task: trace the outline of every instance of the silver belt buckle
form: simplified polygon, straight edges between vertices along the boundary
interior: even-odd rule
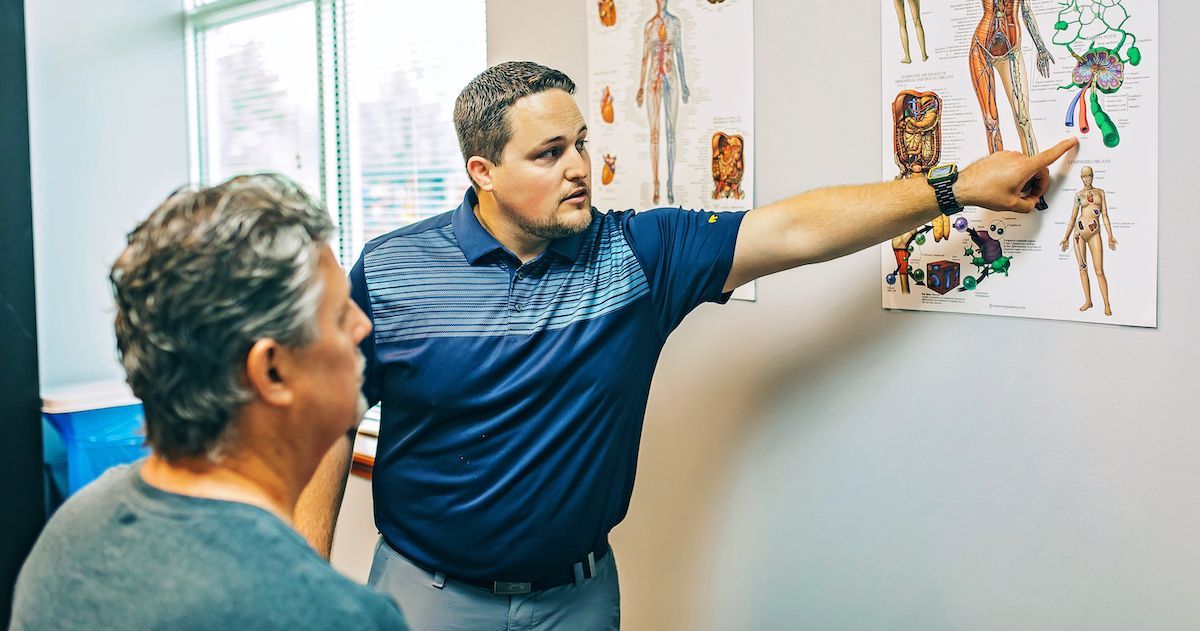
[[[531,592],[531,583],[527,582],[514,582],[494,581],[493,593],[497,595],[510,595],[527,594]]]

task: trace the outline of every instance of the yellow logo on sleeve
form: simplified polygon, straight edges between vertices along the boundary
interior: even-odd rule
[[[718,219],[716,215],[714,214],[709,216],[708,223],[713,224],[711,223],[716,223]]]

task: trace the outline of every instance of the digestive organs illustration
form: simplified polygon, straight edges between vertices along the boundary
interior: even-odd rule
[[[735,134],[731,135],[718,131],[712,135],[712,175],[714,188],[712,195],[713,199],[726,198],[743,199],[745,194],[740,185],[745,172],[744,149],[744,141],[743,136]]]
[[[941,128],[942,100],[936,93],[907,90],[899,93],[892,105],[894,128],[894,144],[896,165],[901,169],[897,179],[902,179],[924,174],[940,161],[942,137]]]
[[[1124,28],[1131,16],[1119,0],[1071,0],[1062,3],[1055,29],[1054,43],[1064,47],[1077,62],[1071,76],[1072,82],[1059,88],[1066,90],[1078,90],[1068,107],[1064,122],[1067,127],[1075,127],[1077,110],[1079,130],[1086,135],[1090,130],[1088,115],[1089,104],[1093,121],[1100,131],[1105,147],[1114,148],[1120,143],[1120,133],[1112,118],[1103,110],[1098,93],[1113,94],[1120,90],[1125,80],[1125,65],[1138,66],[1142,59],[1135,35]]]
[[[601,101],[601,117],[604,122],[611,124],[613,123],[615,118],[613,100],[612,94],[609,86],[605,86]]]

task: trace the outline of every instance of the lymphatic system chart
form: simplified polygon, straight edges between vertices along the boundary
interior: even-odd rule
[[[600,210],[635,208],[678,207],[719,211],[745,210],[753,207],[754,148],[753,109],[753,0],[586,0],[588,4],[589,88],[587,116],[593,169],[602,175],[593,192],[593,202]],[[752,298],[753,285],[735,292],[734,298]]]
[[[1123,28],[1131,17],[1120,0],[1073,0],[1062,4],[1054,28],[1056,32],[1053,42],[1064,47],[1075,61],[1070,84],[1059,89],[1079,89],[1068,108],[1065,123],[1067,127],[1073,127],[1075,107],[1079,107],[1080,131],[1086,134],[1089,130],[1085,96],[1091,89],[1090,104],[1093,117],[1107,147],[1114,148],[1120,144],[1119,130],[1113,120],[1102,108],[1097,91],[1106,94],[1113,94],[1120,90],[1124,80],[1125,64],[1138,67],[1142,59],[1136,36]],[[1110,44],[1116,38],[1116,45]]]
[[[880,279],[883,307],[1069,320],[1151,327],[1156,325],[1157,270],[1158,0],[950,0],[942,3],[880,0],[883,21],[881,118],[884,131],[882,176],[895,179],[924,177],[934,165],[953,162],[961,169],[990,153],[1009,149],[1031,155],[1071,135],[1080,139],[1080,149],[1054,165],[1051,186],[1033,214],[997,213],[972,207],[898,235],[881,245]]]

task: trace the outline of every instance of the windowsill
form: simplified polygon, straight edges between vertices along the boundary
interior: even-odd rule
[[[351,469],[352,474],[367,480],[372,480],[373,470],[378,440],[379,422],[379,407],[375,406],[366,413],[359,427],[355,441]]]
[[[361,478],[368,480],[372,479],[375,458],[374,456],[376,439],[373,437],[368,437],[360,435],[356,441],[351,468],[351,473]],[[360,445],[369,441],[370,447],[369,452],[360,448]]]

